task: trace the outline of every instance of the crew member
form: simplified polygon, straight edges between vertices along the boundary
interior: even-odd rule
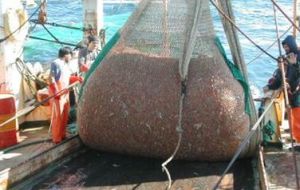
[[[291,107],[290,118],[292,127],[293,137],[296,142],[300,144],[300,68],[300,53],[297,47],[296,41],[293,36],[289,35],[283,40],[282,44],[286,54],[286,58],[284,60],[286,73],[285,78],[286,78],[289,103]],[[281,71],[277,68],[275,75],[270,83],[266,88],[274,90],[278,89],[282,83]]]
[[[97,37],[98,36],[88,36],[88,42],[87,47],[84,48],[79,51],[78,63],[79,65],[80,72],[84,72],[88,71],[89,68],[96,58],[99,52],[99,41]]]
[[[58,57],[55,61],[51,63],[50,75],[49,96],[56,96],[50,102],[52,112],[51,121],[51,125],[52,139],[54,143],[60,143],[66,136],[66,128],[68,120],[68,116],[70,108],[69,101],[69,95],[68,88],[69,84],[78,81],[82,81],[82,77],[73,76],[70,68],[69,63],[72,57],[72,49],[69,47],[64,47],[59,50]],[[62,93],[56,94],[61,91],[63,91]]]

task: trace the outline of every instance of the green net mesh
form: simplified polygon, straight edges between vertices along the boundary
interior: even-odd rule
[[[224,59],[231,72],[236,80],[239,81],[239,82],[243,88],[244,92],[245,112],[250,116],[251,116],[250,99],[250,90],[249,86],[241,72],[238,68],[232,61],[228,59],[224,49],[221,42],[219,38],[215,38],[215,43]]]

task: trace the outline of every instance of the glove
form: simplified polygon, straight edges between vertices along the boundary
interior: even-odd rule
[[[84,64],[81,64],[80,69],[80,71],[85,73],[85,71],[86,73],[89,69],[88,65]]]
[[[78,81],[81,83],[83,82],[83,77],[79,76],[77,76],[71,75],[69,79],[69,84],[72,84]]]
[[[58,91],[56,87],[55,83],[53,83],[49,85],[49,90],[54,94],[57,94]],[[55,99],[60,100],[60,95],[55,95],[54,98]]]

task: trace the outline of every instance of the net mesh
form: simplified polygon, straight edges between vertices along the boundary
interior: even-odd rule
[[[84,143],[96,149],[113,151],[140,155],[166,158],[172,154],[178,141],[176,130],[181,113],[183,130],[182,142],[175,158],[205,160],[225,160],[231,158],[243,138],[249,130],[248,104],[249,96],[247,84],[238,71],[226,57],[221,44],[217,43],[209,7],[208,0],[143,0],[124,26],[105,47],[92,66],[82,89],[78,112],[79,133]],[[181,103],[183,90],[185,94],[184,101]],[[182,110],[178,109],[182,103]],[[186,83],[182,86],[183,79]]]
[[[195,15],[196,1],[191,1],[173,0],[169,1],[163,0],[165,1],[150,1],[141,16],[133,23],[132,30],[124,36],[124,46],[136,49],[143,53],[147,54],[177,58],[181,58],[188,31],[191,29]],[[215,36],[212,22],[208,7],[208,1],[201,1],[202,13],[200,19],[201,23],[198,28],[196,36],[196,45],[194,46],[193,57],[196,57],[200,54],[212,55],[211,48],[214,44],[214,36]]]

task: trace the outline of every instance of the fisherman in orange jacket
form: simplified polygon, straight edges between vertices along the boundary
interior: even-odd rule
[[[69,47],[64,47],[59,50],[58,57],[55,61],[51,63],[50,76],[49,95],[51,96],[56,95],[50,102],[52,112],[51,121],[51,125],[52,139],[54,143],[60,143],[66,136],[66,128],[68,120],[68,116],[70,108],[69,99],[69,95],[68,86],[72,83],[78,81],[82,82],[82,77],[72,75],[72,72],[69,66],[69,63],[72,57],[72,49]],[[57,94],[59,92],[63,90],[64,92]]]

